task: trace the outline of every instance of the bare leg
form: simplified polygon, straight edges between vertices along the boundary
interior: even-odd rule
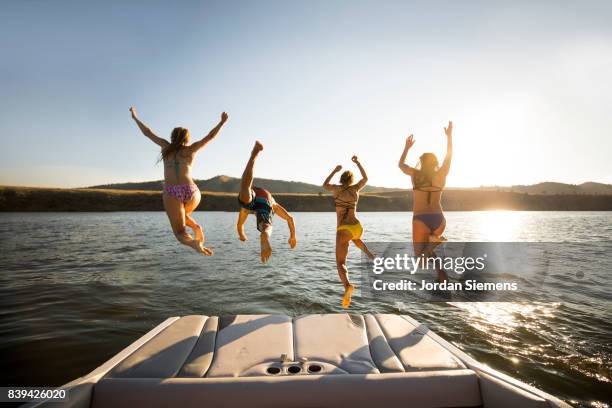
[[[269,226],[260,234],[261,252],[261,260],[264,264],[268,261],[272,253],[272,248],[270,244],[269,240],[271,233],[272,228]]]
[[[348,274],[348,270],[346,264],[349,249],[349,245],[352,236],[350,232],[346,231],[338,231],[336,237],[336,255],[337,271],[345,289],[342,302],[343,308],[349,308],[353,289],[353,285],[349,283]]]
[[[341,281],[346,289],[350,284],[348,277],[348,270],[346,266],[346,262],[348,254],[349,248],[349,243],[351,239],[351,233],[347,231],[342,230],[337,232],[336,239],[336,256],[337,270]]]
[[[352,241],[357,247],[367,255],[370,260],[373,260],[375,256],[369,250],[364,242],[360,239],[356,239]]]
[[[440,226],[430,234],[429,241],[440,244],[439,243],[445,242],[448,240],[443,236],[442,235],[446,226],[446,220],[444,219]]]
[[[433,248],[430,248],[430,236],[432,233],[428,226],[422,222],[418,220],[413,220],[413,239],[414,255],[418,257],[423,256],[428,257],[432,255]],[[438,281],[443,282],[448,280],[448,277],[445,272],[441,269],[437,269],[438,277]]]
[[[252,187],[254,176],[254,167],[255,161],[258,155],[263,149],[263,145],[258,141],[256,141],[251,153],[251,155],[242,176],[240,189],[239,196],[240,201],[246,204],[250,202],[252,198],[251,195]]]
[[[200,253],[204,255],[211,255],[202,248],[200,241],[194,239],[186,232],[185,215],[185,209],[183,203],[178,200],[177,199],[166,194],[163,194],[163,203],[173,231],[176,238],[181,244],[188,246]]]
[[[194,232],[195,236],[195,240],[199,242],[202,249],[207,255],[211,256],[215,253],[209,248],[204,247],[204,243],[205,239],[203,228],[191,217],[191,213],[196,209],[199,204],[201,200],[201,194],[199,190],[194,193],[192,198],[189,202],[184,205],[185,209],[185,221],[186,225],[190,227]]]

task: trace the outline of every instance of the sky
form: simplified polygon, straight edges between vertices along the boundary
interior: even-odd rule
[[[198,180],[220,175],[240,176],[254,141],[259,138],[266,147],[256,166],[256,176],[321,184],[336,164],[357,171],[349,158],[356,153],[368,172],[370,185],[407,188],[411,182],[396,166],[407,136],[414,133],[416,143],[407,160],[414,166],[420,154],[431,151],[443,158],[446,146],[443,128],[450,119],[455,125],[453,162],[447,185],[455,187],[528,184],[549,180],[576,184],[588,181],[612,183],[612,2],[540,1],[241,1],[103,1],[28,0],[0,2],[0,185],[75,187],[118,182],[158,180],[163,177],[158,148],[138,131],[127,110],[133,104],[141,117],[158,135],[167,138],[175,125],[189,128],[194,139],[204,136],[218,121],[223,110],[231,117],[217,138],[199,154],[192,170]]]

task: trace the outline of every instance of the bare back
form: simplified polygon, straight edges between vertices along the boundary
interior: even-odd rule
[[[359,198],[359,186],[356,184],[348,186],[338,185],[333,185],[333,190],[332,191],[335,203],[337,218],[337,225],[339,226],[345,224],[353,225],[359,222],[356,216],[356,209]]]
[[[411,177],[413,185],[413,214],[419,214],[440,213],[443,212],[441,202],[442,192],[446,183],[446,174],[442,171],[437,171],[433,178],[430,186],[421,187],[415,186],[415,176]]]
[[[167,158],[163,160],[164,168],[164,179],[166,184],[174,185],[185,184],[193,184],[193,178],[192,180],[191,170],[195,154],[191,148],[191,146],[182,146],[179,151],[173,153]]]

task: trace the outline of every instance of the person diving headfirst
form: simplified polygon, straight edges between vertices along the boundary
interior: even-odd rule
[[[247,237],[244,230],[244,225],[249,214],[255,214],[257,222],[257,229],[260,233],[260,239],[261,251],[260,256],[263,263],[268,261],[272,253],[272,248],[270,242],[270,238],[272,231],[272,219],[274,214],[276,214],[287,222],[290,233],[288,244],[293,249],[297,244],[295,226],[293,218],[281,205],[276,202],[271,193],[264,188],[253,186],[254,174],[254,166],[258,155],[263,149],[263,145],[258,141],[256,141],[242,176],[238,201],[240,205],[240,210],[237,223],[237,231],[241,241],[246,241]]]

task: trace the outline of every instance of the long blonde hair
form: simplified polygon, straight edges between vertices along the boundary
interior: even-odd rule
[[[414,179],[414,186],[432,186],[434,177],[439,169],[438,160],[434,153],[423,153],[420,157],[419,162],[416,168],[417,170]]]
[[[180,149],[180,148],[188,143],[190,134],[188,129],[180,127],[173,128],[171,135],[171,143],[164,147],[162,150],[160,161],[162,159],[166,159],[172,155],[177,153]]]

